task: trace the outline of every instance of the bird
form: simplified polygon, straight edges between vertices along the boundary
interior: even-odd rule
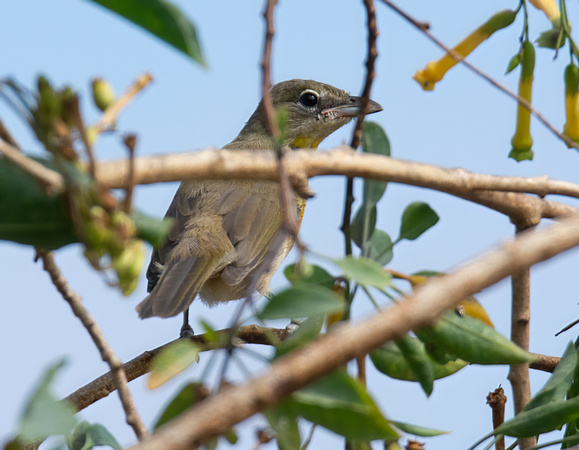
[[[189,324],[188,309],[196,296],[209,306],[246,297],[254,292],[267,294],[271,278],[293,246],[296,237],[287,233],[283,234],[284,216],[280,202],[280,188],[278,182],[259,180],[184,180],[180,185],[166,213],[174,221],[165,243],[153,251],[147,271],[148,296],[135,307],[140,318],[159,317],[165,318],[185,313],[180,337],[193,336],[193,331]],[[302,148],[316,149],[325,138],[361,114],[361,99],[333,86],[312,80],[293,79],[275,84],[270,91],[274,110],[285,110],[286,119],[281,146],[284,152]],[[245,125],[234,140],[222,148],[228,151],[273,149],[273,143],[267,124],[263,98]],[[295,195],[296,212],[301,224],[306,200]],[[374,113],[384,109],[376,102],[369,99],[366,114]]]

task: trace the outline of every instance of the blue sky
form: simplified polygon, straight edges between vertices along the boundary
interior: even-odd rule
[[[70,83],[82,93],[84,115],[90,123],[99,117],[90,102],[89,83],[94,76],[106,77],[120,93],[142,72],[148,71],[156,78],[119,119],[119,129],[139,134],[138,154],[159,154],[225,145],[235,137],[260,100],[260,65],[263,34],[262,1],[177,2],[196,24],[209,67],[205,71],[165,45],[91,3],[69,0],[46,2],[26,0],[5,4],[0,19],[0,77],[11,76],[29,86],[42,71],[57,85]],[[515,106],[511,100],[461,66],[456,68],[431,93],[424,93],[410,77],[427,62],[441,56],[441,51],[382,4],[377,4],[380,54],[372,97],[383,105],[384,111],[371,117],[388,132],[394,157],[491,174],[533,176],[545,174],[552,178],[577,182],[579,157],[533,119],[535,161],[518,164],[507,158],[514,129]],[[0,375],[4,393],[0,408],[0,441],[5,439],[16,429],[18,411],[45,366],[65,356],[68,363],[56,382],[57,395],[64,396],[107,371],[87,334],[33,258],[33,249],[0,241],[0,298],[6,310],[0,317],[0,358],[5,368]],[[313,78],[359,95],[363,84],[365,52],[365,14],[360,2],[295,0],[281,3],[276,11],[276,32],[272,71],[274,82],[294,78]],[[391,183],[378,208],[378,227],[397,236],[401,212],[410,201],[427,201],[442,217],[438,225],[414,242],[401,242],[389,267],[408,273],[423,269],[448,270],[512,236],[513,228],[506,217],[449,195]],[[391,380],[370,369],[368,386],[382,409],[391,418],[451,431],[449,435],[429,440],[428,449],[465,448],[491,429],[491,414],[484,397],[502,383],[508,397],[507,411],[513,412],[507,367],[472,367],[436,383],[433,395],[428,400],[417,385]],[[180,319],[140,321],[133,308],[145,295],[144,275],[136,292],[126,299],[105,285],[104,279],[89,268],[78,245],[59,250],[55,257],[72,286],[82,297],[120,358],[126,360],[177,337]],[[560,356],[574,332],[555,338],[554,333],[577,317],[578,252],[572,251],[532,270],[531,351]],[[342,216],[344,181],[340,176],[311,179],[316,198],[309,201],[300,236],[314,251],[335,257],[343,253],[343,240],[339,228]],[[438,3],[421,0],[403,6],[418,18],[430,22],[434,33],[447,43],[453,45],[496,11],[517,3],[447,1],[442,9]],[[551,51],[538,49],[534,103],[557,127],[564,123],[562,72],[568,61],[566,51],[555,62]],[[499,33],[474,52],[468,59],[514,90],[518,75],[502,76],[510,57],[517,52],[521,18],[510,28]],[[183,383],[200,375],[204,367],[189,368],[185,375],[152,392],[144,386],[144,377],[130,384],[146,424],[151,424],[162,406]],[[115,393],[80,413],[83,419],[105,424],[124,445],[135,441],[125,422]],[[499,331],[509,335],[509,283],[505,281],[479,295]],[[158,216],[164,214],[178,184],[138,187],[135,200],[139,209]],[[235,304],[209,309],[196,301],[192,307],[193,327],[201,317],[218,328],[228,326]],[[0,104],[0,115],[25,149],[35,151],[39,146],[5,104]],[[97,158],[121,158],[125,152],[117,137],[105,137],[97,148]],[[259,418],[240,425],[244,449],[253,445],[255,428],[266,423]],[[353,126],[346,126],[322,143],[321,150],[349,141]],[[310,448],[331,448],[342,440],[320,430]],[[530,28],[533,39],[550,24],[541,14],[532,11]],[[362,297],[356,302],[356,318],[362,318],[373,310]],[[547,380],[546,374],[532,374],[532,386],[535,391]],[[273,288],[285,285],[282,274],[274,276]],[[578,8],[571,4],[571,18]]]

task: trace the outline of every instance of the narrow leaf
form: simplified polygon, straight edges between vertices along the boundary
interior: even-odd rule
[[[390,423],[405,433],[417,436],[426,437],[432,437],[441,435],[450,433],[449,432],[421,426],[410,424],[403,422],[396,421],[390,420]]]
[[[94,0],[92,1],[136,24],[190,57],[198,63],[205,67],[205,63],[202,53],[194,24],[182,13],[180,9],[168,1],[162,0]]]
[[[578,360],[577,351],[572,343],[569,344],[562,358],[556,367],[553,373],[543,387],[531,400],[525,407],[524,410],[529,410],[545,404],[564,400],[567,393],[571,385],[574,375]]]
[[[340,370],[319,380],[307,387],[295,393],[293,397],[299,414],[308,420],[352,440],[368,441],[376,439],[397,439],[398,435],[381,413],[372,399],[361,384],[347,375],[344,370]]]
[[[271,319],[294,318],[308,317],[316,315],[323,315],[337,311],[343,308],[343,302],[341,298],[331,290],[319,285],[308,283],[300,283],[286,290],[274,295],[260,314],[259,317],[263,319]]]
[[[496,435],[500,434],[520,438],[534,436],[552,431],[559,428],[567,422],[579,418],[579,396],[567,401],[557,401],[538,406],[530,410],[524,410],[512,419],[504,423],[493,431]]]
[[[434,371],[431,362],[423,345],[416,339],[411,338],[409,335],[405,335],[395,341],[395,343],[400,350],[406,362],[411,369],[427,396],[431,394],[433,389]]]
[[[149,389],[155,389],[171,379],[175,376],[183,371],[193,363],[199,361],[199,355],[200,347],[187,340],[183,339],[170,345],[155,356],[151,363],[151,372],[148,383]]]
[[[290,401],[286,401],[281,403],[270,409],[264,412],[269,424],[276,434],[277,443],[280,450],[290,450],[299,449],[301,445],[301,439],[298,424],[298,415],[294,403]]]
[[[478,364],[519,364],[532,361],[534,357],[481,321],[468,316],[461,317],[454,312],[447,312],[439,319],[433,327],[419,329],[415,331],[420,340],[435,347],[437,351],[447,352],[465,361]]]
[[[426,231],[433,226],[439,221],[439,217],[435,211],[426,203],[422,202],[414,202],[407,207],[403,214],[398,242],[403,239],[413,240],[417,238]]]
[[[419,381],[413,369],[408,363],[398,346],[394,342],[390,342],[370,353],[371,359],[377,370],[393,378],[408,381]],[[469,364],[459,359],[441,364],[435,361],[428,355],[430,359],[434,379],[438,379],[446,377],[455,373]],[[412,338],[416,345],[425,346],[418,339]]]

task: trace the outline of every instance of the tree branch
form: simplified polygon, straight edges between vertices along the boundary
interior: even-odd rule
[[[72,405],[76,411],[80,411],[108,395],[116,390],[116,386],[114,380],[112,371],[104,374],[72,393],[63,399]],[[286,329],[264,328],[255,325],[240,327],[235,336],[248,344],[272,345],[271,336],[281,341],[285,340],[289,334]],[[175,340],[154,349],[146,351],[140,355],[122,365],[124,371],[128,382],[133,380],[149,372],[152,358],[165,348],[175,342]],[[197,335],[190,338],[192,342],[201,345],[208,344],[204,335]],[[224,329],[217,332],[220,335],[229,336],[231,329]],[[211,345],[201,351],[216,349],[215,345]]]
[[[284,156],[284,165],[290,177],[299,185],[309,178],[322,175],[344,175],[407,184],[441,191],[488,207],[509,216],[513,222],[527,227],[537,224],[541,218],[552,218],[575,211],[575,207],[520,194],[525,191],[543,197],[550,194],[564,195],[579,198],[579,185],[563,181],[556,181],[543,177],[506,177],[472,173],[464,169],[449,169],[438,166],[400,160],[375,154],[361,154],[353,151],[347,146],[332,151],[314,152],[306,150],[296,150]],[[136,184],[146,184],[187,179],[255,179],[278,180],[277,165],[273,151],[234,151],[206,149],[198,152],[157,156],[145,156],[134,159],[134,180]],[[97,178],[102,185],[109,188],[122,188],[126,186],[129,169],[127,160],[114,160],[97,163]]]
[[[17,148],[13,146],[5,140],[0,139],[0,153],[12,162],[35,178],[47,194],[52,195],[56,195],[64,191],[64,181],[62,176],[57,172],[47,168],[38,162],[31,159],[24,154]]]
[[[120,399],[126,416],[126,421],[133,429],[138,439],[141,440],[147,436],[148,432],[138,413],[131,394],[127,384],[127,378],[120,360],[115,354],[103,335],[102,331],[83,305],[80,297],[72,290],[56,265],[54,261],[53,253],[39,252],[39,255],[43,262],[43,268],[49,275],[54,285],[62,296],[69,304],[73,312],[82,323],[87,330],[100,353],[102,358],[111,368],[112,376],[115,385],[118,390]]]
[[[347,324],[274,362],[266,373],[236,387],[231,387],[184,413],[162,428],[154,435],[133,448],[143,450],[170,448],[177,450],[189,448],[227,430],[232,426],[256,413],[274,405],[288,395],[352,360],[415,328],[426,325],[448,309],[453,308],[464,298],[532,265],[550,258],[579,244],[579,214],[574,214],[539,232],[521,234],[515,240],[485,254],[447,275],[433,280],[413,295],[368,319],[355,325]]]

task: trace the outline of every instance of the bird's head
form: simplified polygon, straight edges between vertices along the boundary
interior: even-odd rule
[[[284,109],[287,119],[283,145],[292,148],[316,148],[322,140],[360,114],[361,110],[361,98],[353,96],[342,90],[326,84],[311,80],[294,79],[275,84],[271,90],[272,102],[276,110]],[[267,130],[263,99],[240,134],[240,137],[252,133],[265,134]],[[370,100],[367,114],[381,111],[382,107],[376,102]]]

